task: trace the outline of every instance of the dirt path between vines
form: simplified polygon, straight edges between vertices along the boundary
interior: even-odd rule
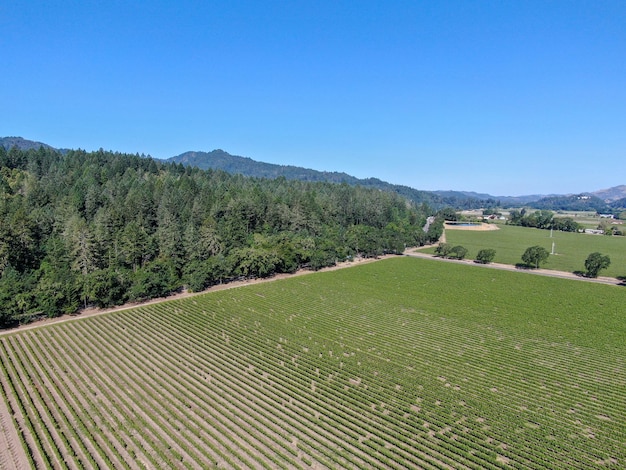
[[[0,396],[0,469],[8,469],[25,470],[30,467],[30,463],[22,445],[20,438],[9,409],[9,405],[5,401],[4,397]],[[5,387],[5,378],[0,376],[0,386]]]

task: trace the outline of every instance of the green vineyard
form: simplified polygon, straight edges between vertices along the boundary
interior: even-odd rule
[[[21,454],[31,468],[240,468],[523,469],[622,468],[626,465],[626,322],[624,318],[626,291],[622,288],[408,258],[395,258],[355,267],[248,286],[13,333],[0,337],[0,391],[11,418],[1,427],[17,429],[18,448],[0,450],[0,465],[19,461]]]

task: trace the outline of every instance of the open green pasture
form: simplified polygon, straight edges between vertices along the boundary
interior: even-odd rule
[[[280,468],[489,469],[504,468],[545,469],[624,468],[626,464],[626,331],[624,288],[405,257],[343,269],[242,287],[0,336],[0,385],[33,466],[41,468]]]
[[[611,260],[611,266],[600,272],[601,276],[617,277],[626,275],[626,237],[594,235],[580,233],[560,232],[554,231],[551,239],[549,230],[503,225],[499,225],[500,230],[488,231],[446,230],[446,241],[451,245],[461,245],[468,249],[468,259],[473,259],[481,248],[492,248],[496,250],[496,256],[494,262],[514,265],[521,262],[521,256],[528,247],[536,245],[543,246],[548,252],[552,252],[552,243],[555,243],[555,256],[551,255],[542,267],[562,271],[572,272],[585,270],[584,262],[589,254],[596,251],[609,256]],[[427,248],[425,252],[434,253],[435,248]]]

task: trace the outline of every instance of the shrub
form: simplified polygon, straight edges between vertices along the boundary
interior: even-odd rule
[[[450,252],[451,248],[449,244],[445,243],[440,243],[437,247],[435,251],[435,254],[442,257],[447,257]]]
[[[522,257],[522,261],[528,266],[539,268],[539,265],[545,262],[549,256],[549,252],[544,248],[538,245],[527,248]]]
[[[585,262],[586,274],[589,277],[596,278],[600,270],[607,268],[610,264],[610,260],[609,256],[600,254],[599,252],[595,252],[590,254],[587,258]]]
[[[476,261],[483,264],[488,264],[492,262],[494,260],[496,252],[494,249],[481,249],[478,253],[476,257]]]
[[[464,247],[460,245],[457,245],[450,249],[449,255],[447,255],[451,258],[455,258],[460,260],[464,259],[467,254],[468,250]]]

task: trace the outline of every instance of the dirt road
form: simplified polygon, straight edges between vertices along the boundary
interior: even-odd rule
[[[588,278],[579,276],[573,273],[539,268],[540,269],[527,269],[519,268],[513,265],[497,263],[481,264],[471,260],[460,260],[443,258],[430,254],[420,252],[420,248],[408,250],[405,255],[413,257],[438,260],[438,261],[469,265],[479,267],[504,270],[518,272],[522,272],[539,275],[577,280],[581,281],[615,285],[623,285],[624,283],[618,279],[609,277]]]

